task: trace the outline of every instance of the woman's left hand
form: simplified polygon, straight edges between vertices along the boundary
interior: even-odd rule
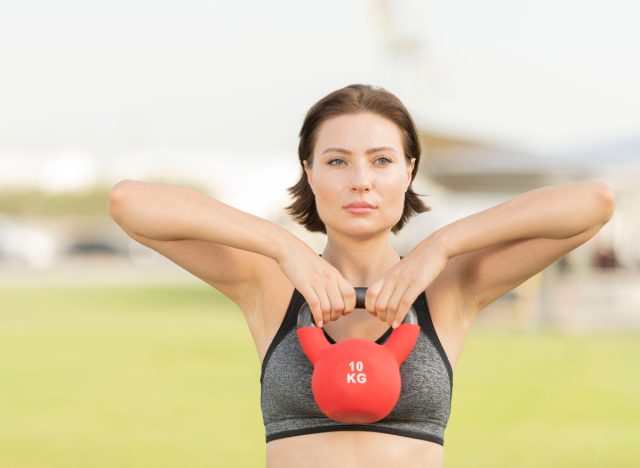
[[[428,237],[417,246],[407,255],[367,288],[365,299],[365,307],[368,312],[395,328],[401,324],[409,310],[417,298],[427,287],[443,270],[448,260],[446,251],[441,243],[432,238]]]

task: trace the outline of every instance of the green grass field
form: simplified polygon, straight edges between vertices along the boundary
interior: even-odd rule
[[[204,286],[106,288],[88,287],[0,289],[0,466],[4,468],[135,467],[265,467],[265,442],[260,407],[260,363],[243,316],[228,298]],[[577,337],[477,330],[470,335],[455,372],[452,414],[445,435],[445,467],[640,467],[640,344],[639,335],[598,335]]]

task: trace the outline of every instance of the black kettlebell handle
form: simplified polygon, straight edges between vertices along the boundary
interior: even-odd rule
[[[307,302],[305,301],[299,310],[297,320],[297,328],[306,327],[317,327],[312,315],[311,310]],[[356,297],[356,308],[365,309],[365,300],[367,289],[366,287],[355,287]],[[401,324],[419,324],[416,312],[412,305]]]

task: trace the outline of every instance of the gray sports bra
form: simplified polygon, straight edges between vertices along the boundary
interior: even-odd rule
[[[283,321],[267,351],[261,367],[261,407],[267,442],[281,438],[313,433],[332,431],[374,431],[431,441],[444,446],[444,434],[450,414],[453,382],[453,374],[451,366],[434,328],[424,291],[419,295],[413,305],[417,314],[421,330],[414,348],[400,367],[402,386],[398,402],[389,415],[376,423],[366,424],[345,424],[330,419],[321,412],[314,399],[311,387],[312,365],[301,347],[296,332],[298,311],[305,299],[295,287]],[[393,331],[391,327],[375,343],[383,344]],[[325,335],[331,343],[336,343],[325,331]]]

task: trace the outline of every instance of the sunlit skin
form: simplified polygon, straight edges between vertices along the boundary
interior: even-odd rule
[[[405,194],[410,186],[415,157],[409,162],[404,154],[400,130],[395,123],[379,115],[367,112],[337,116],[323,122],[319,128],[313,152],[313,165],[309,166],[305,160],[305,170],[309,184],[315,196],[316,208],[327,229],[327,242],[322,254],[324,259],[336,268],[353,287],[367,287],[399,261],[399,256],[389,243],[392,228],[401,218],[404,206]],[[344,206],[360,199],[372,204],[377,208],[368,214],[353,214],[345,210]],[[367,149],[389,147],[368,154]],[[352,153],[348,154],[331,148],[341,148]]]

